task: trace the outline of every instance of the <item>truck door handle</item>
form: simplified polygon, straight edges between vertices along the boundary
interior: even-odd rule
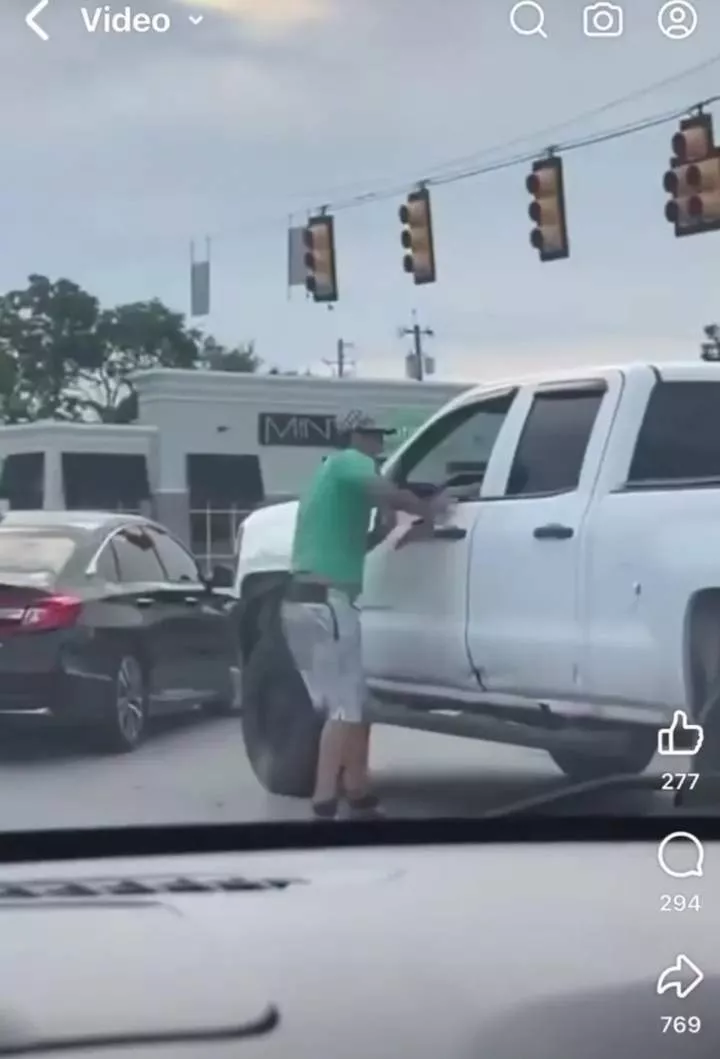
[[[136,606],[143,608],[147,608],[153,605],[154,601],[153,597],[143,597],[145,596],[136,598]]]
[[[198,597],[190,595],[185,597],[184,598],[184,602],[189,606],[197,606],[199,602]]]
[[[566,540],[571,538],[575,535],[573,528],[557,523],[552,523],[536,527],[533,534],[536,539],[543,540]]]
[[[456,541],[466,538],[467,534],[467,530],[461,527],[455,526],[448,526],[446,527],[438,527],[433,530],[433,539],[437,540]]]

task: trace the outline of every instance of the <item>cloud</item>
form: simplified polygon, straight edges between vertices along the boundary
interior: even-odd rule
[[[236,18],[247,26],[266,32],[274,33],[278,32],[282,33],[303,24],[325,20],[331,13],[331,0],[180,0],[185,4],[196,9],[206,8],[231,18]]]

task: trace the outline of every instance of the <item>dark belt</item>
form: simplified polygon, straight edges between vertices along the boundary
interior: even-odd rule
[[[327,585],[317,582],[304,581],[295,579],[291,579],[286,587],[285,598],[288,602],[324,604],[328,604],[328,595],[329,589]]]

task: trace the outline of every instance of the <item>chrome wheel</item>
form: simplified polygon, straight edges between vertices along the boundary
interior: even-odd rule
[[[134,657],[128,656],[121,660],[118,671],[116,685],[116,717],[119,734],[124,742],[129,746],[135,746],[141,739],[145,725],[145,685],[144,676],[139,662]]]

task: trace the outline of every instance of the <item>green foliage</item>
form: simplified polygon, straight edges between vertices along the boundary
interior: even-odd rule
[[[254,372],[260,365],[252,343],[229,350],[187,325],[184,315],[171,310],[157,299],[103,309],[97,299],[68,279],[53,281],[42,275],[30,275],[26,289],[12,291],[0,297],[0,420],[10,424],[46,419],[129,423],[137,418],[137,398],[130,380],[134,372],[154,368],[197,369]]]
[[[230,349],[221,346],[213,338],[209,338],[204,341],[199,365],[206,370],[247,373],[255,373],[262,363],[255,353],[255,345],[252,341]]]

